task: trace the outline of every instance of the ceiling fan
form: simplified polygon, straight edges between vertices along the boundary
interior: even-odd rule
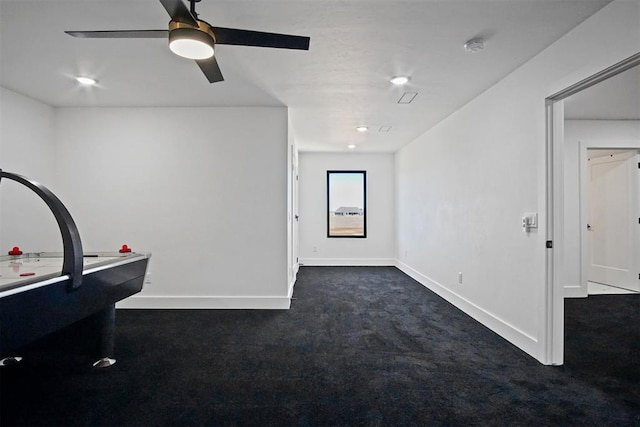
[[[180,0],[159,0],[171,18],[168,30],[129,30],[85,31],[64,31],[70,36],[84,38],[168,38],[170,50],[178,55],[190,59],[194,59],[210,83],[218,82],[224,80],[216,59],[214,55],[214,48],[215,44],[237,45],[304,50],[309,50],[309,37],[218,27],[214,27],[199,18],[194,5],[202,0],[190,0],[190,9]]]

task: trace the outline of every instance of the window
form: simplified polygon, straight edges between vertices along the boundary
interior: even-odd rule
[[[327,171],[327,237],[345,237],[366,238],[366,171]]]

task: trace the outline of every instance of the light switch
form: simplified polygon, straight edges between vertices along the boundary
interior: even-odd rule
[[[528,232],[533,228],[538,228],[538,220],[537,213],[525,213],[523,217],[522,218],[522,223],[523,231]]]

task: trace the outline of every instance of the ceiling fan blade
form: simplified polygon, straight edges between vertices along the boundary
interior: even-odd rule
[[[66,31],[64,32],[74,37],[85,38],[168,38],[168,30],[113,30],[115,31],[108,30],[103,31]]]
[[[191,25],[197,27],[198,25],[196,19],[184,3],[180,0],[160,0],[161,3],[170,16],[172,20],[183,23]]]
[[[224,80],[216,59],[214,55],[213,57],[203,60],[197,60],[196,62],[210,83],[220,82]]]
[[[212,27],[217,44],[238,45],[262,47],[308,50],[309,48],[310,37],[263,32],[247,30],[218,27]]]

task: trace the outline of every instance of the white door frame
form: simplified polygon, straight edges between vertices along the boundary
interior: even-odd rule
[[[298,236],[299,230],[298,225],[299,223],[298,214],[298,150],[294,144],[289,144],[289,151],[288,192],[288,281],[288,297],[291,299],[299,268],[298,257]]]
[[[293,243],[293,252],[292,256],[293,268],[293,276],[294,284],[296,279],[299,268],[299,153],[296,148],[294,152],[293,171],[293,175],[292,179],[293,183],[293,200],[292,207],[294,215],[293,222],[293,235],[292,239]]]
[[[544,292],[545,307],[542,320],[544,325],[542,338],[543,353],[541,359],[544,364],[559,365],[563,364],[564,348],[564,284],[562,280],[564,268],[562,250],[554,250],[561,248],[564,244],[564,225],[563,221],[564,209],[563,203],[564,191],[563,159],[564,143],[564,109],[563,100],[594,85],[634,67],[640,65],[640,52],[622,61],[546,98],[546,229],[545,233],[546,245],[546,284]]]
[[[587,200],[589,176],[588,173],[588,149],[596,149],[600,148],[613,149],[619,149],[640,150],[640,140],[633,140],[625,141],[615,140],[611,141],[605,140],[581,140],[579,143],[579,149],[580,187],[579,191],[580,197],[580,216],[579,220],[581,249],[579,278],[580,276],[580,288],[584,295],[587,295],[589,239],[587,232],[588,205]]]

